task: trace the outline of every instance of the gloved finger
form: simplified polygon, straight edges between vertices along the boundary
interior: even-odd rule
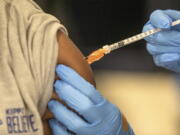
[[[107,116],[119,116],[121,115],[119,110],[118,110],[116,106],[110,103],[106,100],[104,100],[104,101],[97,105],[92,106],[91,108],[82,112],[82,115],[89,123],[93,125],[94,123],[98,124],[96,123],[102,122],[103,119],[106,119]]]
[[[56,69],[56,71],[59,77],[64,81],[68,83],[74,87],[82,93],[88,97],[95,103],[99,103],[103,101],[103,97],[100,94],[95,88],[95,87],[84,79],[77,73],[72,69],[64,65],[58,65]]]
[[[148,52],[152,55],[158,55],[164,53],[180,53],[180,46],[176,47],[172,46],[168,46],[156,44],[153,44],[147,43],[147,48]]]
[[[54,119],[50,119],[52,120],[49,120],[49,124],[52,131],[53,135],[72,135],[70,132],[69,134],[67,130],[62,124],[58,123],[58,121]]]
[[[152,35],[145,38],[146,41],[153,44],[160,44],[168,46],[180,46],[180,32],[171,30],[165,30],[163,31],[162,31]],[[146,25],[143,30],[144,31],[146,31],[152,28],[152,25],[148,24],[150,25]]]
[[[54,100],[50,100],[52,101],[49,101],[48,106],[49,109],[53,114],[56,120],[63,124],[65,127],[71,131],[74,131],[80,127],[88,126],[87,125],[87,123],[80,117],[76,114],[65,107],[65,106]]]
[[[180,72],[179,66],[180,62],[179,64],[180,58],[180,54],[176,53],[164,53],[166,54],[161,54],[153,57],[156,65],[161,67],[165,67],[164,68],[178,72]]]
[[[157,28],[159,28],[166,29],[171,27],[172,19],[166,14],[161,10],[157,10],[153,12],[150,17],[150,21],[153,26]]]
[[[102,114],[103,111],[102,110],[108,109],[108,110],[113,111],[113,109],[109,109],[112,106],[108,105],[110,106],[106,105],[110,102],[107,102],[106,100],[100,104],[96,104],[96,105],[92,103],[90,99],[86,96],[84,95],[73,87],[67,83],[61,80],[62,81],[56,81],[55,86],[55,88],[56,92],[61,99],[67,103],[70,107],[74,109],[85,119],[90,123],[92,123],[98,120]],[[106,110],[106,113],[103,114],[110,113]]]
[[[60,98],[61,99],[66,102],[69,106],[81,114],[81,111],[83,111],[89,108],[93,105],[93,104],[89,98],[88,97],[84,95],[79,91],[78,90],[67,83],[63,81],[59,80],[58,81],[57,80],[55,84],[54,87],[55,85],[55,90],[58,95]]]

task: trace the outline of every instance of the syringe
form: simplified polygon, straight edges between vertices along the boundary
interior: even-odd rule
[[[86,57],[87,62],[90,64],[94,63],[94,62],[99,60],[105,56],[105,55],[110,53],[112,51],[122,47],[126,46],[130,44],[138,41],[158,32],[162,31],[164,29],[157,28],[155,29],[154,29],[141,33],[126,39],[120,41],[116,43],[114,43],[110,45],[106,45],[101,48],[97,50],[92,52],[89,56]],[[180,24],[180,20],[179,20],[172,22],[172,26],[174,26]]]

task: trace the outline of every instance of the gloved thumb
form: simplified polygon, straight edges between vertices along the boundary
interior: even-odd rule
[[[170,17],[173,21],[178,20],[180,19],[180,11],[174,10],[168,9],[170,10],[165,10],[164,13]]]
[[[173,22],[172,18],[165,13],[165,12],[161,10],[157,10],[153,12],[150,17],[150,22],[154,27],[158,28],[167,29],[171,27],[171,23]]]

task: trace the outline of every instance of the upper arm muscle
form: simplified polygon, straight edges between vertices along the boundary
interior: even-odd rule
[[[58,35],[59,49],[59,54],[57,63],[59,64],[63,64],[68,66],[72,68],[77,72],[85,79],[94,85],[95,85],[95,82],[93,76],[92,71],[89,65],[84,58],[83,54],[80,51],[74,44],[64,33],[60,32],[59,31]]]

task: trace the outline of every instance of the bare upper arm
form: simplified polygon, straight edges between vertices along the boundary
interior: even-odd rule
[[[59,64],[63,64],[68,66],[72,68],[88,81],[92,84],[95,85],[95,83],[92,71],[89,65],[84,58],[83,54],[80,51],[70,39],[68,36],[67,36],[62,32],[58,32],[57,37],[59,44],[59,54],[57,63]]]

